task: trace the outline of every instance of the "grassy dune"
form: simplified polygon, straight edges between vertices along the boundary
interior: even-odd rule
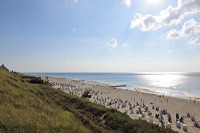
[[[79,131],[87,132],[91,132],[91,130],[83,125],[80,120],[77,120],[73,114],[56,105],[55,103],[49,102],[43,100],[42,95],[45,96],[42,92],[42,88],[40,88],[40,85],[36,85],[30,84],[26,82],[22,79],[17,76],[18,75],[11,74],[1,69],[0,70],[0,132],[57,132],[81,132]]]
[[[29,84],[27,79],[25,80],[20,77],[20,75],[17,75],[7,72],[0,68],[0,132],[66,132],[82,132],[80,133],[89,132],[123,132],[154,133],[158,133],[162,132],[173,133],[174,131],[163,128],[153,124],[147,122],[143,120],[134,120],[130,119],[127,115],[113,109],[109,109],[103,106],[90,102],[86,99],[82,98],[62,92],[61,90],[57,90],[47,85],[35,84]]]

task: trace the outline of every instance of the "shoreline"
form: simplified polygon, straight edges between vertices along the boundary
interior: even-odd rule
[[[141,92],[147,93],[151,94],[162,95],[170,97],[184,99],[189,100],[193,100],[200,101],[200,97],[195,97],[191,95],[191,96],[176,95],[172,96],[174,95],[168,95],[165,93],[153,91],[152,89],[141,87],[133,87],[137,89],[137,92],[139,90]],[[129,89],[130,90],[134,91],[135,90]]]
[[[49,83],[53,83],[53,87],[62,89],[64,92],[80,96],[83,94],[84,90],[89,90],[92,96],[89,100],[96,103],[103,105],[109,108],[114,108],[124,113],[128,114],[130,118],[137,119],[142,119],[148,121],[152,120],[154,124],[162,125],[159,119],[155,118],[155,115],[158,114],[160,110],[166,109],[172,117],[172,121],[171,125],[171,129],[179,132],[183,132],[183,126],[186,125],[189,133],[200,133],[200,128],[195,127],[193,121],[186,115],[188,111],[191,115],[200,125],[200,101],[179,98],[167,96],[159,94],[154,94],[140,91],[140,90],[136,91],[132,90],[119,88],[115,87],[111,87],[110,84],[94,81],[83,81],[66,78],[48,77]],[[176,116],[177,112],[184,120],[184,123],[179,123],[182,128],[177,128]],[[145,112],[143,106],[147,106],[152,114],[150,117],[147,112]],[[145,117],[141,117],[141,115],[136,113],[139,108],[143,111]],[[165,125],[166,127],[168,123],[168,119],[166,115],[163,115]],[[120,101],[127,106],[121,108],[122,104],[118,105],[114,102]],[[130,104],[135,106],[131,111],[130,109]],[[154,110],[153,107],[159,107],[159,111]],[[45,79],[48,76],[39,76]],[[137,107],[136,103],[139,105]]]
[[[190,100],[200,101],[200,95],[199,97],[191,96],[195,94],[193,94],[189,96],[177,95],[168,95],[165,93],[160,92],[156,92],[154,89],[154,92],[151,88],[136,86],[129,88],[116,87],[124,90],[136,91],[136,90],[141,92],[146,93],[158,95],[162,95],[174,98],[176,98]],[[52,77],[54,78],[66,79],[75,80],[73,81],[78,81],[91,84],[96,84],[94,83],[100,84],[104,84],[110,86],[114,86],[115,84],[98,81],[86,80],[77,79],[73,78],[57,77]],[[49,76],[41,75],[29,74],[25,74],[27,75],[31,75],[39,77],[51,77],[53,76]],[[130,89],[133,88],[135,89]],[[157,87],[156,89],[158,89]]]
[[[155,87],[151,88],[153,87],[137,86],[129,86],[127,83],[126,85],[130,87],[126,88],[128,87],[117,87],[119,88],[127,90],[131,90],[135,91],[135,88],[139,89],[141,92],[155,94],[159,95],[163,95],[171,97],[179,98],[183,99],[194,100],[200,101],[200,92],[196,93],[195,92],[191,93],[190,91],[187,90],[187,91],[182,90],[184,91],[177,89],[176,91],[173,87],[173,89],[167,88],[158,87],[158,88]],[[48,76],[47,77],[64,78],[70,79],[74,80],[79,81],[83,82],[82,81],[90,83],[99,83],[106,84],[112,86],[120,85],[120,84],[105,82],[107,81],[90,80],[81,79],[75,78],[62,77],[56,76],[57,77],[53,76]],[[29,75],[42,76],[46,76],[46,75],[29,74],[27,73]]]
[[[125,90],[135,91],[139,91],[145,93],[153,94],[158,95],[162,95],[174,98],[184,99],[189,100],[193,100],[200,101],[200,95],[199,97],[195,97],[191,95],[191,96],[176,95],[172,96],[174,95],[168,95],[165,93],[153,91],[152,89],[146,87],[142,87],[137,86],[133,87],[131,87],[135,89],[127,88],[117,87],[117,88]],[[108,83],[97,81],[88,81],[84,80],[85,83],[99,83],[111,86],[114,86],[115,84]],[[73,79],[71,78],[65,78],[68,79]],[[77,81],[79,81],[78,79]]]

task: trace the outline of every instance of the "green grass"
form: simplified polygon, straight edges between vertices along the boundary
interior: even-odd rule
[[[0,70],[0,132],[30,132],[28,133],[35,132],[91,132],[91,130],[83,125],[80,120],[76,119],[74,115],[60,107],[54,103],[45,101],[41,98],[42,94],[40,91],[40,85],[33,85],[28,83],[16,75],[8,73],[1,69]],[[40,97],[37,96],[40,95]]]
[[[68,132],[72,133],[77,132],[96,132],[94,133],[103,132],[115,132],[134,133],[132,132],[141,133],[161,133],[159,132],[173,133],[174,131],[163,128],[153,124],[147,122],[143,120],[133,120],[126,115],[118,111],[113,109],[109,109],[103,106],[90,102],[83,98],[65,93],[60,90],[57,90],[47,85],[37,84],[32,84],[28,83],[28,79],[25,80],[19,77],[24,75],[19,75],[11,74],[5,71],[0,68],[0,132],[64,132]]]

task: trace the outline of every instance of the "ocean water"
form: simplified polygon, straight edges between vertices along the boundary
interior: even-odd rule
[[[148,89],[157,93],[169,96],[185,98],[191,98],[189,97],[196,98],[200,98],[200,72],[194,73],[169,73],[163,72],[165,73],[28,73],[31,74],[42,75],[55,77],[70,78],[78,80],[92,81],[96,81],[113,84],[114,85],[127,85],[121,89],[126,89],[133,90],[137,87],[139,88],[143,88]]]

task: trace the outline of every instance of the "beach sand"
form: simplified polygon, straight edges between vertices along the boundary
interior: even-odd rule
[[[102,83],[94,81],[77,81],[72,79],[60,78],[48,77],[49,82],[52,83],[54,88],[60,88],[64,91],[76,95],[81,96],[84,90],[89,90],[92,96],[89,100],[96,103],[104,105],[109,108],[114,108],[124,113],[125,112],[133,119],[142,119],[148,121],[153,118],[153,123],[157,124],[161,126],[161,122],[159,122],[159,119],[155,118],[155,115],[160,113],[160,110],[166,109],[171,115],[172,120],[171,129],[177,131],[181,133],[186,131],[183,131],[183,124],[187,125],[187,133],[200,133],[200,128],[194,126],[194,121],[190,120],[192,115],[197,123],[200,124],[200,102],[198,101],[184,99],[165,96],[164,95],[152,94],[147,90],[147,94],[143,88],[141,93],[141,88],[139,88],[135,91],[122,89],[113,87],[109,84]],[[177,128],[176,117],[176,113],[178,113],[179,117],[183,117],[184,123],[180,122],[180,128]],[[164,124],[166,126],[168,122],[168,115],[162,115]],[[145,117],[141,118],[141,114],[136,114],[139,107],[141,108],[142,112]],[[148,116],[148,112],[146,112],[144,107],[142,107],[144,104],[146,108],[148,104],[148,110],[153,114],[150,116]],[[159,107],[159,112],[152,108],[152,106]],[[187,118],[187,112],[189,112],[191,116]],[[135,108],[130,110],[130,106]],[[138,102],[139,106],[136,105]],[[43,78],[47,79],[45,76]]]

